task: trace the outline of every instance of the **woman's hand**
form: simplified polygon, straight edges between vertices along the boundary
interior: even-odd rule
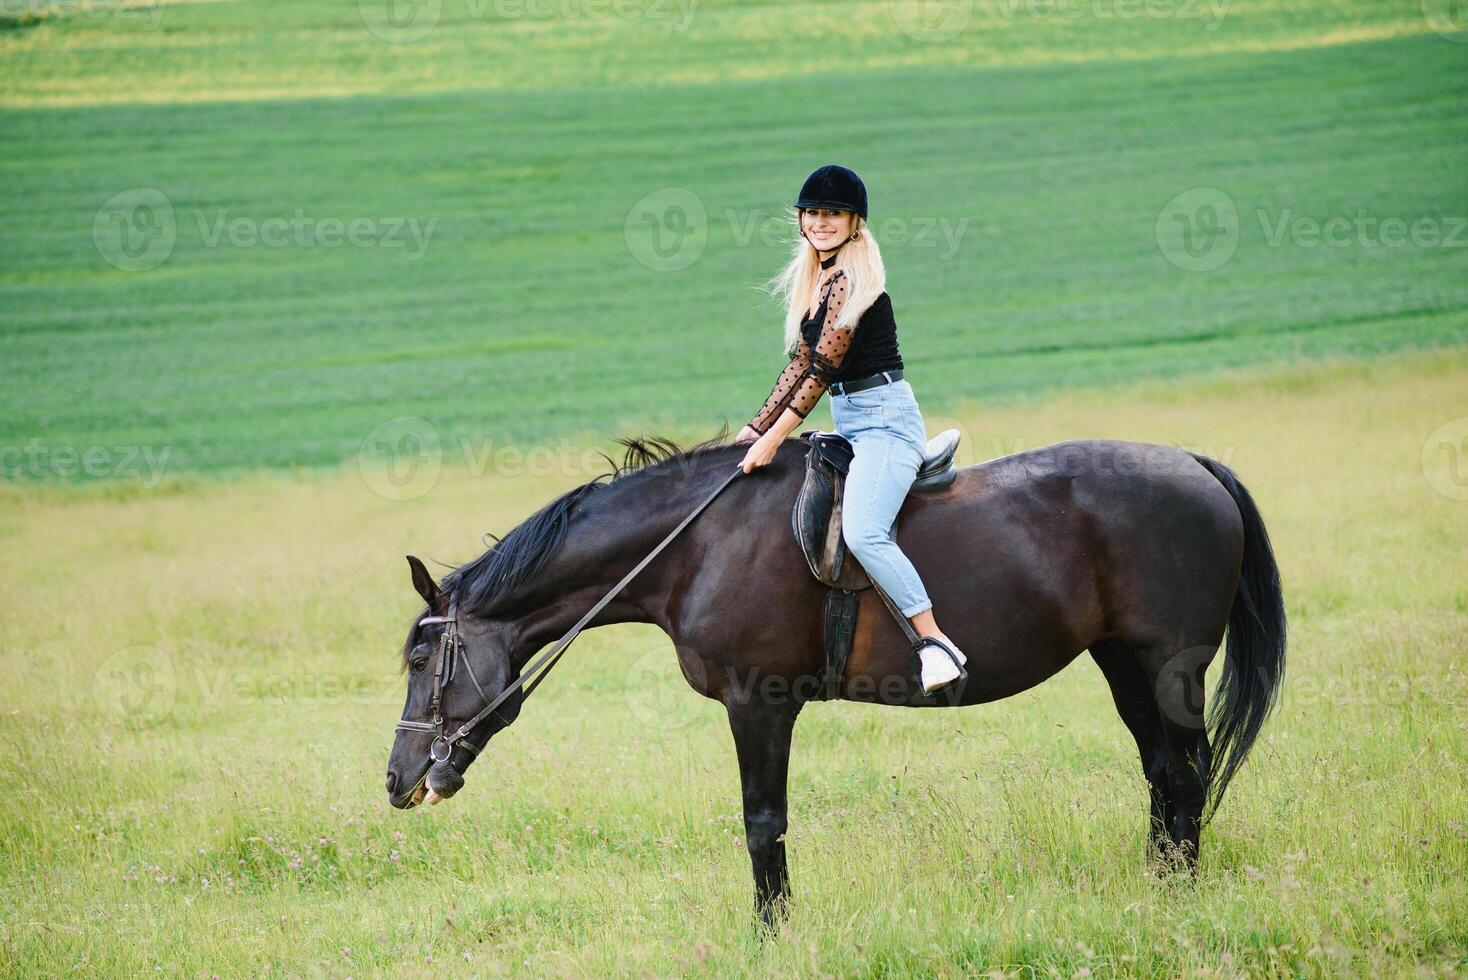
[[[756,441],[760,437],[760,433],[754,430],[751,426],[745,425],[734,441],[737,444]]]
[[[772,438],[773,430],[758,438],[751,446],[740,465],[744,473],[749,473],[752,469],[769,464],[774,457],[782,439]]]

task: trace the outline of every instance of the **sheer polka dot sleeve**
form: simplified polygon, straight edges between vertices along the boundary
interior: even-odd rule
[[[750,427],[762,434],[778,419],[793,396],[797,387],[809,370],[809,346],[802,337],[796,354],[779,375],[768,399],[750,423]]]
[[[815,349],[809,353],[809,367],[794,392],[789,406],[803,418],[813,409],[830,384],[836,380],[838,372],[853,343],[856,323],[838,328],[836,323],[847,297],[849,285],[843,273],[839,269],[827,284],[828,296],[825,315]]]
[[[849,286],[843,271],[838,269],[826,282],[822,289],[821,304],[826,311],[814,351],[802,335],[796,354],[781,373],[769,398],[749,425],[762,435],[788,406],[802,418],[807,417],[829,385],[835,380],[841,364],[852,347],[855,324],[839,328],[835,326],[848,294]]]

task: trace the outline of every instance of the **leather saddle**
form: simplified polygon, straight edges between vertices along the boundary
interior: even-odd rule
[[[813,576],[830,588],[824,610],[824,643],[826,660],[815,701],[839,698],[844,669],[854,638],[858,605],[857,593],[875,585],[857,560],[849,555],[840,528],[845,477],[855,452],[850,444],[840,433],[813,430],[800,434],[809,444],[804,475],[792,512],[792,530]],[[952,484],[957,474],[954,459],[961,435],[957,429],[948,429],[929,440],[909,494],[937,492]],[[915,631],[881,588],[876,590],[912,644],[918,641]],[[894,537],[900,514],[889,530]]]
[[[872,583],[859,562],[848,554],[841,532],[841,512],[845,477],[854,453],[850,443],[838,433],[815,430],[800,435],[809,442],[805,473],[792,513],[792,528],[812,574],[827,586],[855,591],[869,587]],[[948,429],[928,441],[922,463],[908,494],[935,492],[948,487],[956,477],[954,458],[960,439],[959,429]],[[897,523],[895,519],[889,533],[895,534]]]

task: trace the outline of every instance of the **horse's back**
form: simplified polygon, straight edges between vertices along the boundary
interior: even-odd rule
[[[1060,515],[1051,508],[1072,502],[1096,519],[1107,522],[1149,519],[1159,507],[1203,509],[1228,526],[1238,527],[1237,509],[1227,491],[1187,449],[1153,443],[1112,439],[1072,439],[1005,455],[962,467],[947,492],[910,496],[904,508],[915,512],[929,507],[940,511],[966,505],[1013,510],[1030,510],[1038,507],[1053,518]]]
[[[910,497],[899,521],[897,541],[913,558],[940,608],[980,604],[978,628],[966,638],[985,636],[1047,650],[1057,663],[1080,653],[1098,639],[1118,635],[1138,644],[1176,628],[1211,635],[1232,602],[1243,543],[1241,518],[1229,492],[1186,449],[1143,442],[1086,438],[1052,444],[963,467],[947,491]]]

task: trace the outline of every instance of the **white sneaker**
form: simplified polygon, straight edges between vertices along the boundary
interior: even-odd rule
[[[938,639],[947,644],[956,655],[958,660],[961,665],[966,665],[967,661],[966,655],[954,644],[952,640],[946,637],[934,637],[934,639]],[[942,653],[941,648],[936,652]]]
[[[960,675],[959,667],[945,651],[932,643],[920,648],[919,654],[921,665],[921,678],[924,695],[930,695],[954,682]],[[966,657],[954,647],[961,661],[966,662]]]

